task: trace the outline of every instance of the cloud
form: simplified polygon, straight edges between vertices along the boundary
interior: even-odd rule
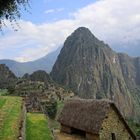
[[[58,47],[59,45],[63,43],[67,36],[73,32],[77,28],[80,26],[84,26],[87,27],[100,39],[111,45],[113,49],[120,51],[128,51],[131,55],[131,52],[137,53],[134,55],[140,55],[140,53],[136,51],[130,51],[133,50],[138,50],[140,39],[140,1],[138,0],[133,1],[129,0],[101,0],[80,9],[72,14],[72,17],[68,19],[56,21],[52,23],[44,23],[37,25],[29,21],[19,21],[21,28],[18,32],[9,32],[7,35],[0,38],[0,58],[2,53],[9,49],[14,50],[18,50],[19,52],[15,57],[11,56],[5,56],[16,60],[23,61],[27,61],[36,59],[42,56],[47,54]]]
[[[55,11],[55,9],[48,9],[50,10],[46,10],[45,13],[46,14],[54,13]]]
[[[65,9],[64,8],[61,8],[57,9],[50,9],[45,11],[45,14],[48,14],[61,12]]]

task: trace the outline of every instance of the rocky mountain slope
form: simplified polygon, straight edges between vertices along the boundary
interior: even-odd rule
[[[4,89],[14,86],[14,82],[15,83],[17,79],[15,75],[11,72],[7,66],[3,64],[0,64],[0,89]]]
[[[51,75],[54,81],[69,88],[79,96],[83,98],[95,98],[99,99],[103,98],[107,98],[115,101],[116,104],[123,114],[125,116],[130,118],[131,117],[135,118],[135,120],[139,120],[140,116],[140,94],[138,93],[140,85],[140,58],[132,58],[125,54],[119,54],[115,52],[106,44],[102,41],[98,40],[87,28],[80,27],[71,35],[67,38],[62,49],[54,66],[52,70]]]
[[[55,62],[60,51],[61,47],[58,48],[58,49],[41,58],[37,60],[28,62],[21,63],[13,60],[0,60],[0,64],[6,64],[13,72],[16,76],[21,77],[26,73],[29,73],[30,74],[34,72],[35,71],[40,70],[44,70],[49,73],[51,70]]]

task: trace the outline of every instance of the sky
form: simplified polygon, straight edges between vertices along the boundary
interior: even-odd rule
[[[29,12],[23,10],[21,19],[17,21],[20,27],[16,27],[16,25],[13,27],[19,29],[16,33],[12,28],[8,21],[6,21],[7,27],[3,29],[3,34],[0,34],[0,59],[11,59],[22,62],[31,61],[39,58],[46,55],[51,52],[62,46],[66,38],[77,28],[83,26],[89,28],[96,37],[108,44],[109,44],[112,49],[119,52],[123,52],[127,53],[132,56],[140,56],[140,0],[134,0],[136,1],[128,0],[69,0],[71,1],[65,0],[30,0],[30,6],[28,9]]]

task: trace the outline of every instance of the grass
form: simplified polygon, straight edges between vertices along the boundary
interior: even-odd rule
[[[21,119],[21,115],[22,111],[21,109],[22,103],[22,99],[20,97],[16,97],[0,96],[0,140],[16,140],[19,135],[19,127]]]
[[[0,109],[3,107],[6,101],[6,99],[5,98],[1,98],[0,101]]]
[[[2,97],[0,93],[0,140],[16,140],[19,135],[19,126],[21,119],[22,111],[21,113],[22,98],[18,97],[3,96]],[[26,126],[26,140],[53,140],[51,132],[48,126],[48,119],[42,114],[36,113],[27,113]],[[60,127],[58,122],[55,120],[53,120],[49,122],[49,124],[53,126],[50,128],[58,128]],[[59,111],[56,113],[59,114],[63,107],[64,103],[62,102],[58,102],[57,110]],[[1,93],[5,93],[7,92],[3,91]],[[56,118],[59,116],[57,114],[57,117]]]
[[[0,96],[3,96],[8,94],[8,91],[5,89],[0,89]]]
[[[52,140],[51,132],[49,128],[48,127],[48,122],[44,115],[43,114],[35,113],[27,113],[26,126],[26,140]]]
[[[57,104],[57,108],[58,114],[61,112],[64,106],[64,102],[60,101],[58,101]]]

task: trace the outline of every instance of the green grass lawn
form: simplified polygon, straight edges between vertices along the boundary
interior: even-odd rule
[[[48,127],[48,122],[44,115],[45,114],[31,113],[27,113],[26,126],[26,140],[52,140],[51,132],[49,128]]]
[[[16,97],[0,96],[0,140],[16,140],[19,134],[19,128],[22,112],[21,105],[22,107],[22,98],[18,97]]]

